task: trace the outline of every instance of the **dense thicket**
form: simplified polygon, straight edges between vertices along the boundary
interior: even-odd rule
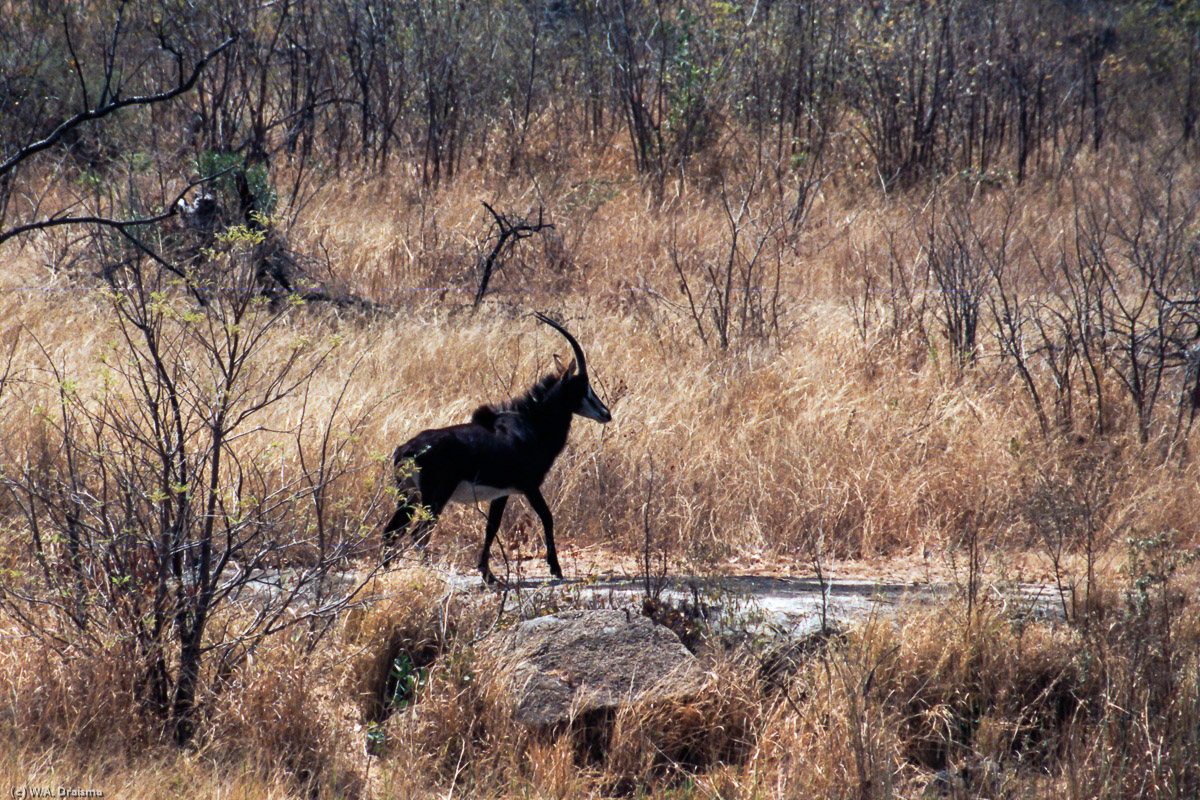
[[[206,70],[194,93],[113,127],[76,130],[61,143],[93,166],[155,150],[165,140],[188,152],[237,152],[254,163],[294,159],[335,167],[411,163],[431,185],[452,177],[466,158],[488,158],[514,171],[582,138],[596,148],[631,148],[636,169],[657,183],[708,155],[742,156],[751,146],[728,147],[731,137],[771,154],[779,170],[868,169],[883,187],[901,187],[957,169],[1022,180],[1033,172],[1061,170],[1082,150],[1163,133],[1186,144],[1194,141],[1200,108],[1200,3],[1066,2],[1059,0],[928,0],[803,2],[650,0],[345,0],[248,4],[237,2],[53,3],[5,2],[6,24],[0,28],[0,151],[7,156],[79,110],[168,84],[227,37],[236,39]]]

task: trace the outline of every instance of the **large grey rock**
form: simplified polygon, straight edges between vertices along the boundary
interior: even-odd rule
[[[584,610],[563,612],[520,623],[499,642],[500,677],[511,697],[512,713],[516,721],[535,728],[570,720],[589,711],[621,707],[632,702],[670,698],[698,689],[704,677],[696,658],[682,645],[674,632],[643,617],[620,610]]]

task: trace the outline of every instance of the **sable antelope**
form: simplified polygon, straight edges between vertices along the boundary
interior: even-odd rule
[[[486,583],[496,582],[489,566],[489,554],[510,494],[523,493],[543,524],[547,562],[554,577],[563,578],[554,543],[552,514],[539,489],[553,462],[565,446],[573,414],[605,423],[611,421],[611,413],[590,387],[583,349],[566,329],[540,312],[535,317],[564,335],[574,352],[574,360],[563,370],[546,375],[522,396],[498,405],[483,405],[475,410],[469,423],[422,431],[396,449],[393,460],[400,492],[399,507],[384,528],[383,537],[386,544],[394,544],[399,532],[416,519],[411,532],[415,541],[424,546],[440,513],[448,502],[470,503],[489,500],[484,544],[478,566]]]

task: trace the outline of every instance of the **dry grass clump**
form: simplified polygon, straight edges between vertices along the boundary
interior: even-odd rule
[[[417,567],[376,578],[368,588],[368,602],[347,612],[339,637],[340,645],[347,653],[342,682],[357,706],[364,723],[383,723],[395,708],[411,703],[431,665],[447,652],[463,650],[471,640],[487,633],[485,615],[488,602],[468,601],[461,593],[450,587],[433,571]]]
[[[145,677],[129,644],[112,641],[87,653],[65,648],[60,650],[29,637],[10,635],[0,637],[0,717],[4,730],[18,737],[25,747],[42,748],[51,752],[89,752],[105,756],[121,756],[163,742],[163,732],[141,703],[138,682]]]
[[[360,743],[378,765],[372,785],[380,797],[424,797],[435,791],[500,795],[536,772],[546,754],[545,741],[512,720],[503,696],[494,661],[486,647],[478,647],[496,623],[495,609],[483,598],[466,598],[429,570],[408,569],[376,582],[377,602],[349,614],[339,638],[342,667],[341,690],[354,698],[355,715],[361,724]]]
[[[216,764],[189,754],[163,750],[131,757],[113,756],[98,759],[92,754],[70,750],[47,750],[31,747],[16,746],[6,749],[0,761],[0,781],[15,790],[40,789],[57,796],[60,789],[80,792],[77,797],[90,796],[82,792],[103,792],[103,796],[134,800],[160,800],[164,798],[230,800],[291,800],[312,795],[297,791],[295,782],[285,774],[263,775],[260,771],[235,764]]]
[[[939,770],[987,762],[1001,764],[1010,759],[1023,765],[1043,766],[1056,756],[1062,734],[1080,706],[1100,690],[1095,678],[1078,659],[1082,647],[1078,634],[1068,629],[1017,623],[988,607],[968,621],[962,608],[951,607],[918,622],[910,619],[898,627],[895,653],[882,654],[874,678],[878,693],[898,705],[905,759],[926,769]]]
[[[723,658],[712,666],[705,685],[693,695],[665,701],[637,703],[617,710],[607,740],[601,744],[607,791],[622,794],[646,787],[677,785],[724,766],[740,767],[757,747],[766,699],[755,671],[746,665]]]
[[[437,795],[468,797],[710,796],[921,797],[932,791],[954,797],[1089,797],[1186,796],[1200,786],[1200,771],[1187,755],[1200,745],[1200,685],[1196,668],[1200,645],[1192,563],[1162,541],[1139,544],[1133,571],[1121,578],[1102,575],[1108,607],[1072,626],[1015,616],[994,602],[951,598],[941,608],[908,608],[897,618],[874,616],[859,626],[799,649],[790,675],[766,670],[757,645],[730,655],[714,647],[703,650],[709,680],[689,696],[589,716],[561,729],[529,730],[513,721],[494,658],[480,643],[496,619],[491,601],[454,592],[431,571],[413,568],[387,575],[371,587],[372,602],[353,612],[325,644],[312,650],[301,636],[266,645],[226,677],[205,706],[197,749],[188,756],[160,746],[145,717],[90,693],[82,680],[71,684],[47,662],[11,649],[5,653],[5,730],[47,732],[26,744],[46,755],[13,779],[98,780],[111,792],[115,781],[143,780],[169,796],[180,791],[165,775],[187,775],[199,797],[220,787],[247,795],[398,798]],[[72,771],[72,752],[104,753],[110,772]],[[105,687],[118,684],[113,674],[99,673]]]
[[[1108,624],[1088,628],[1087,667],[1095,673],[1102,689],[1093,698],[1085,724],[1074,727],[1065,748],[1069,782],[1094,797],[1162,796],[1183,797],[1200,793],[1200,767],[1193,754],[1200,751],[1200,618],[1197,612],[1196,551],[1168,537],[1158,536],[1131,542],[1126,591],[1121,594],[1121,608],[1109,613]]]
[[[253,771],[269,782],[279,776],[287,777],[295,786],[329,797],[357,797],[363,791],[357,756],[362,749],[357,728],[341,711],[342,700],[332,696],[332,661],[313,657],[313,652],[298,641],[264,647],[230,676],[226,676],[205,707],[199,753],[216,764],[236,764],[246,771]]]
[[[205,676],[211,688],[200,711],[198,742],[184,754],[175,751],[159,709],[147,707],[140,682],[148,675],[141,658],[118,643],[85,653],[58,652],[34,640],[6,636],[0,656],[0,718],[3,731],[27,751],[46,755],[28,758],[29,772],[12,785],[52,782],[65,786],[90,785],[113,793],[113,778],[101,770],[85,769],[75,774],[69,764],[83,754],[135,784],[129,774],[149,773],[151,784],[135,796],[155,797],[150,787],[168,784],[189,785],[179,775],[185,759],[198,763],[190,768],[215,794],[221,785],[245,782],[247,796],[265,788],[280,797],[302,785],[341,796],[354,795],[360,782],[347,763],[347,744],[356,734],[339,717],[329,696],[331,663],[314,657],[300,640],[266,646],[229,674]],[[158,769],[176,776],[154,775]]]
[[[387,742],[386,755],[395,761],[390,766],[393,771],[411,771],[410,764],[420,765],[422,779],[430,786],[455,786],[467,792],[500,794],[517,784],[531,767],[527,764],[528,749],[539,737],[512,720],[498,681],[492,680],[496,665],[488,653],[472,649],[460,649],[448,653],[430,669],[417,702],[391,717],[385,727]]]
[[[745,773],[783,796],[910,797],[932,790],[956,796],[1030,797],[1069,791],[1074,796],[1141,796],[1156,783],[1174,797],[1185,787],[1195,787],[1198,775],[1176,755],[1195,745],[1193,670],[1180,661],[1170,707],[1152,721],[1113,703],[1116,684],[1139,685],[1135,660],[1109,658],[1109,645],[1085,640],[1076,632],[1037,624],[1017,625],[991,608],[967,624],[964,607],[954,605],[931,617],[924,614],[896,626],[880,619],[852,632],[805,665],[789,689],[791,699],[770,709],[761,744]],[[1190,636],[1186,648],[1194,656],[1200,641]],[[1133,707],[1145,709],[1144,697]]]

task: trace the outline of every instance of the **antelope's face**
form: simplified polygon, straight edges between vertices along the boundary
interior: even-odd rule
[[[602,401],[596,396],[589,383],[587,387],[579,407],[575,412],[580,416],[602,423],[608,423],[612,418],[611,413]]]
[[[604,424],[609,422],[612,418],[610,411],[594,392],[586,375],[578,374],[576,370],[576,364],[573,360],[563,372],[561,380],[569,392],[579,397],[578,403],[572,413]]]
[[[612,420],[611,412],[595,394],[590,385],[584,352],[575,338],[560,325],[542,313],[536,313],[537,320],[554,328],[564,337],[572,347],[575,357],[562,373],[560,385],[569,392],[568,396],[576,395],[580,398],[572,413],[597,421],[603,424]]]

